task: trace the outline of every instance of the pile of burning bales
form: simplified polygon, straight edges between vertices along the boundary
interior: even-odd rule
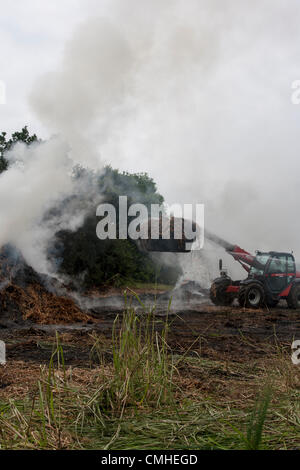
[[[20,327],[30,324],[59,324],[82,323],[92,323],[96,322],[93,308],[83,310],[81,303],[77,304],[76,299],[86,297],[84,292],[80,297],[78,292],[74,293],[70,287],[61,285],[58,281],[46,275],[40,274],[27,264],[21,253],[9,244],[0,249],[0,328],[9,328]],[[172,290],[164,293],[155,294],[143,293],[145,299],[150,301],[154,299],[164,306],[172,297],[172,304],[176,304],[195,301],[200,302],[207,298],[208,294],[206,290],[202,288],[200,283],[190,281],[181,283]],[[153,251],[160,251],[187,252],[187,244],[194,241],[186,238],[176,239],[173,234],[176,229],[176,220],[172,219],[171,228],[171,239],[162,239],[162,227],[160,227],[160,240],[140,240],[145,244],[142,248]],[[103,309],[109,300],[92,294],[92,298],[97,304],[98,310]],[[117,300],[118,310],[124,307],[124,300],[123,293],[119,293]],[[151,223],[147,229],[151,230]]]
[[[11,246],[6,246],[1,249],[0,256],[0,327],[21,326],[29,322],[40,323],[45,324],[87,322],[91,321],[91,317],[82,311],[70,297],[57,295],[53,289],[48,289],[49,278],[38,274],[27,264],[21,254]]]

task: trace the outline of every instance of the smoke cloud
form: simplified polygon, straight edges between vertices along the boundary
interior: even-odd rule
[[[38,142],[27,146],[21,143],[16,144],[6,155],[10,165],[8,171],[3,172],[0,176],[0,215],[1,219],[0,246],[11,243],[21,251],[27,262],[39,272],[50,272],[52,264],[47,260],[47,249],[55,233],[62,228],[74,230],[81,225],[84,219],[84,213],[78,209],[73,211],[67,206],[67,211],[58,211],[56,216],[46,219],[45,214],[54,207],[58,207],[64,202],[66,197],[81,191],[72,178],[72,172],[73,162],[69,155],[69,147],[56,136],[45,142]]]
[[[151,0],[115,0],[110,2],[88,2],[94,13],[76,29],[66,44],[63,58],[57,69],[39,78],[31,94],[30,102],[42,123],[52,132],[60,134],[70,147],[70,151],[57,152],[58,141],[51,141],[40,149],[45,154],[49,145],[53,166],[53,178],[46,178],[44,165],[33,155],[32,165],[37,164],[33,189],[35,194],[42,194],[40,202],[27,200],[26,205],[31,220],[40,216],[42,207],[46,207],[49,202],[70,190],[68,181],[69,159],[99,169],[106,163],[130,171],[148,171],[157,182],[168,203],[206,203],[206,225],[221,236],[248,249],[294,250],[300,260],[298,203],[300,192],[298,178],[300,168],[298,132],[300,109],[291,104],[291,83],[299,77],[300,32],[298,26],[300,6],[296,0],[292,0],[286,4],[278,0],[255,0],[250,3],[228,0],[222,2],[215,0]],[[1,181],[9,180],[3,185],[16,187],[12,176],[5,175]],[[216,255],[207,243],[205,257],[214,259]],[[25,206],[21,196],[11,196],[16,198],[15,207]],[[16,183],[22,169],[15,167]],[[17,234],[25,223],[20,219]],[[9,224],[2,238],[8,238]]]

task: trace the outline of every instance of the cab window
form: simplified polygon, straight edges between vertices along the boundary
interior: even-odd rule
[[[289,274],[294,274],[295,272],[295,264],[294,259],[290,256],[288,256],[287,259],[287,270]]]
[[[250,275],[263,275],[266,263],[267,263],[269,259],[269,255],[267,254],[260,254],[262,255],[257,255],[255,259],[256,263],[255,262],[253,266],[252,264],[250,271]]]
[[[287,260],[285,255],[283,256],[276,256],[272,257],[272,258],[269,265],[268,270],[269,273],[278,273],[278,274],[287,272]]]
[[[295,262],[292,256],[288,256],[287,259],[287,278],[288,284],[294,280],[296,270],[295,266]]]

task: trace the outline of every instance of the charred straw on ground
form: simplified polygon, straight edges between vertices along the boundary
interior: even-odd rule
[[[29,321],[35,323],[43,323],[41,324],[56,323],[85,322],[92,321],[91,317],[87,314],[83,313],[73,300],[69,297],[56,294],[54,281],[35,272],[25,261],[20,252],[9,246],[5,246],[0,252],[0,280],[1,284],[0,297],[0,307],[1,311],[0,324],[8,326],[14,324],[21,325]],[[52,282],[51,292],[48,285]]]

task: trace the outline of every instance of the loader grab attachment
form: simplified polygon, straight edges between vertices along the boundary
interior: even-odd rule
[[[286,300],[289,308],[300,308],[300,272],[296,271],[295,259],[291,253],[274,252],[274,251],[264,253],[257,251],[255,256],[241,248],[240,246],[232,244],[205,229],[205,239],[210,241],[221,247],[237,261],[244,269],[248,275],[246,279],[234,281],[228,276],[226,271],[221,270],[220,277],[214,280],[211,286],[210,293],[210,299],[215,305],[224,306],[230,306],[237,297],[240,306],[244,307],[257,308],[265,305],[269,307],[274,307],[282,299]],[[195,238],[188,240],[183,237],[179,240],[172,236],[170,240],[166,240],[161,236],[156,240],[142,240],[141,249],[148,251],[175,252],[189,252],[190,250],[186,248],[186,241],[194,242]],[[171,221],[174,228],[175,226],[176,217]],[[182,223],[182,219],[178,219],[180,224]],[[191,226],[195,226],[194,221]]]

